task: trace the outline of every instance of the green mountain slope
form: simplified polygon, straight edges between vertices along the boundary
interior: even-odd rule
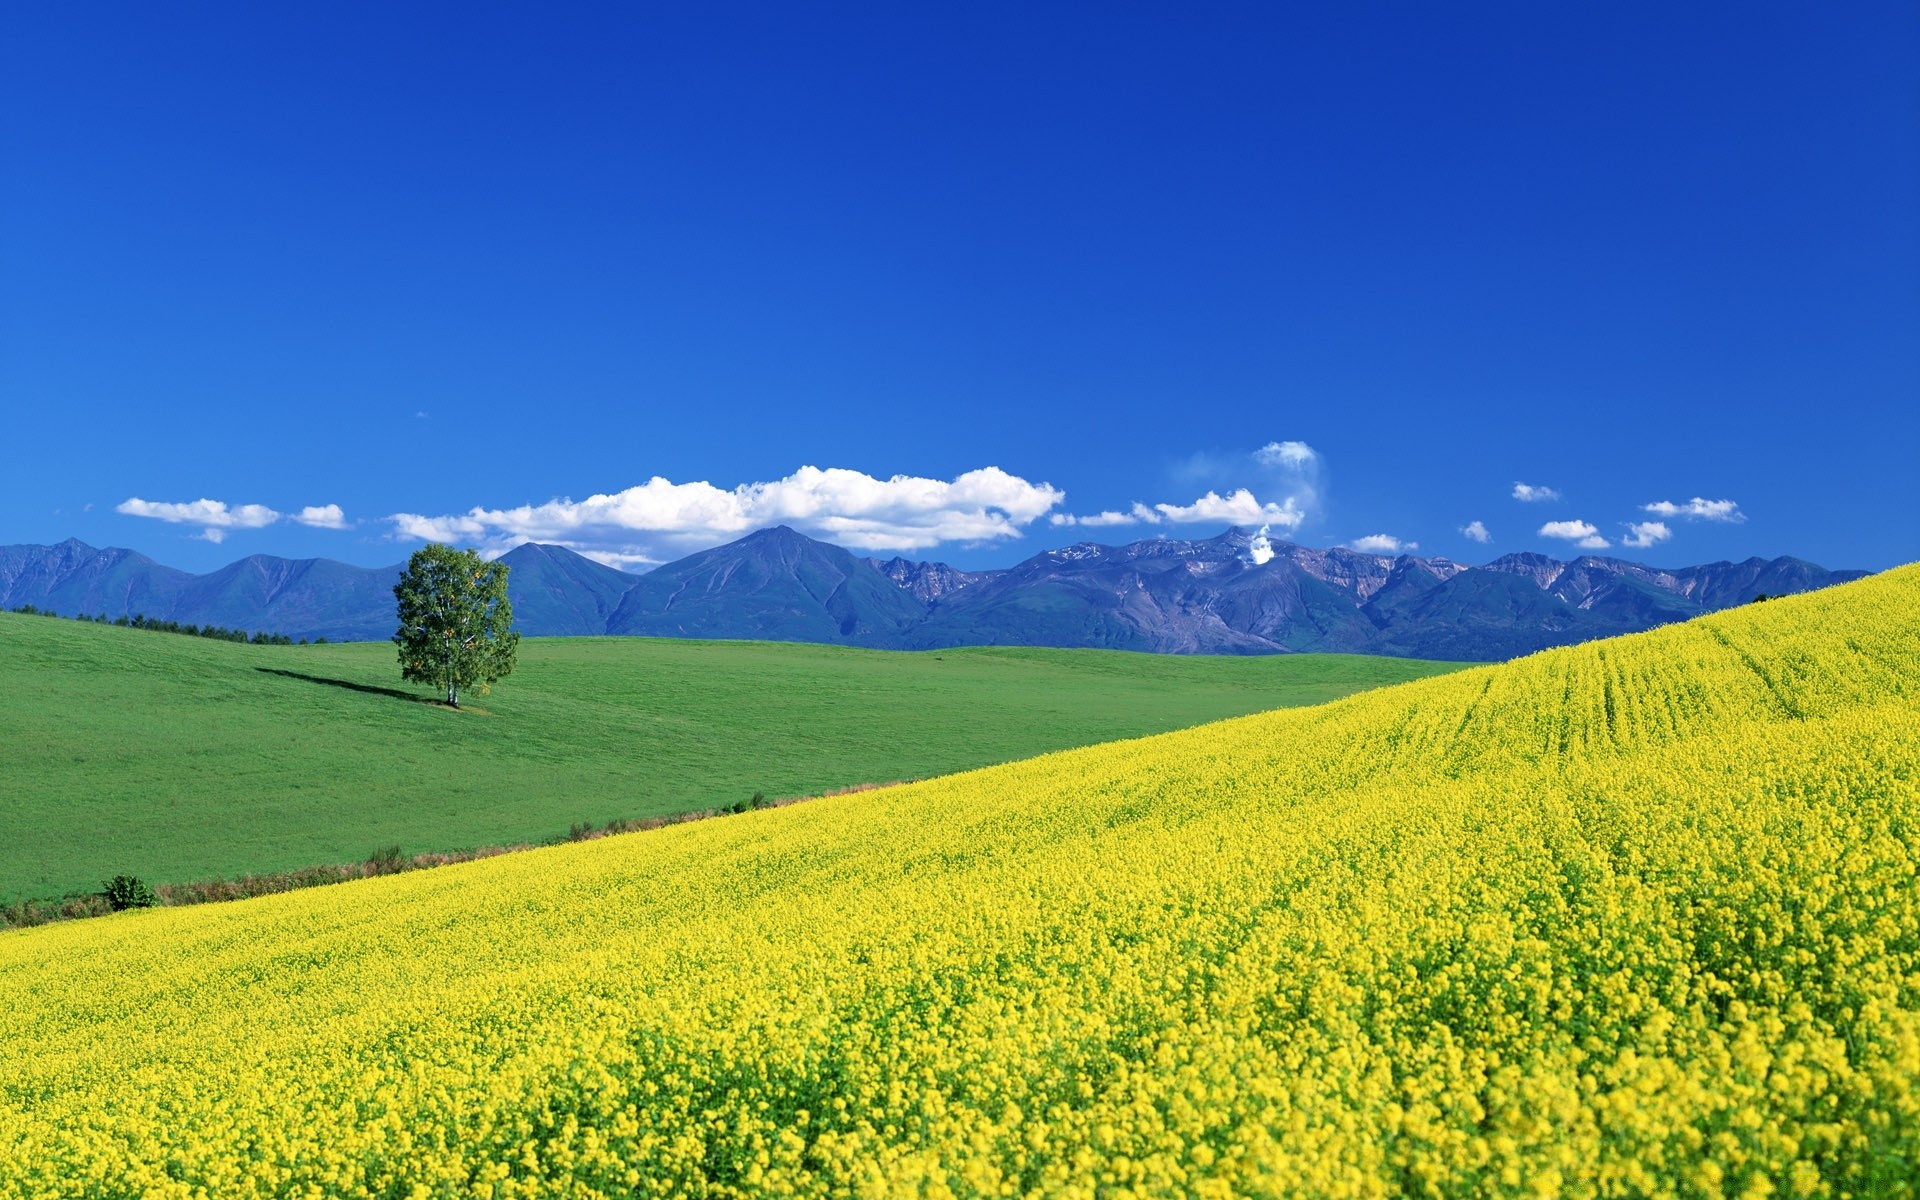
[[[393,843],[413,852],[549,839],[574,824],[693,810],[744,799],[757,790],[778,797],[936,774],[1283,705],[1313,702],[1450,668],[1391,659],[1306,657],[1245,662],[1064,651],[965,650],[923,655],[806,645],[613,638],[525,639],[517,672],[462,713],[423,703],[427,693],[401,687],[391,645],[256,647],[0,612],[0,900],[92,889],[116,873],[167,883],[360,859]]]

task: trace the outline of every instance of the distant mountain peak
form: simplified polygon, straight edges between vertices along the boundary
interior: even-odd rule
[[[733,545],[772,542],[818,546],[833,545],[806,536],[788,525],[780,524],[751,532],[736,540]]]

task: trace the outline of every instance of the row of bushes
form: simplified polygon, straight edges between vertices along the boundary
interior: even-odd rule
[[[455,852],[407,855],[397,846],[377,850],[363,862],[308,867],[286,872],[254,874],[232,879],[151,886],[134,876],[120,875],[104,883],[100,892],[70,894],[57,900],[21,900],[0,907],[0,926],[22,927],[107,914],[131,908],[163,906],[170,907],[238,900],[489,857],[531,847],[526,844]]]
[[[161,906],[171,907],[236,900],[474,860],[535,848],[534,842],[500,847],[484,847],[472,850],[408,855],[397,845],[378,849],[363,862],[308,867],[286,872],[249,875],[236,879],[150,886],[135,876],[119,875],[104,883],[100,892],[72,894],[57,900],[23,900],[0,906],[0,927],[22,927],[102,915],[131,908]],[[633,819],[618,818],[597,826],[590,822],[573,824],[565,836],[549,839],[544,845],[590,840],[795,803],[812,798],[770,799],[757,790],[750,798],[732,804],[662,816]],[[889,784],[865,784],[820,793],[825,796],[850,794]]]
[[[327,644],[328,639],[323,636],[312,640],[303,637],[297,641],[286,634],[257,631],[250,634],[244,630],[211,625],[198,625],[148,617],[144,614],[124,615],[110,620],[105,614],[76,614],[72,620],[186,635],[246,644],[283,645]],[[24,604],[9,610],[17,614],[59,617],[63,614],[29,604]]]

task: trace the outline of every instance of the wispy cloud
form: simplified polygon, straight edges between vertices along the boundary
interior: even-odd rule
[[[1573,541],[1582,549],[1604,549],[1610,547],[1610,542],[1600,535],[1597,527],[1585,521],[1578,519],[1547,522],[1540,527],[1538,536]]]
[[[1360,537],[1349,544],[1352,549],[1365,553],[1391,555],[1418,550],[1418,542],[1404,542],[1392,535],[1382,533]]]
[[[388,517],[398,538],[471,543],[496,554],[526,540],[558,543],[609,561],[658,562],[657,553],[736,537],[762,527],[786,524],[846,547],[863,550],[920,550],[947,542],[976,543],[1012,538],[1064,500],[1064,492],[1045,483],[1034,483],[992,466],[967,472],[950,481],[902,475],[881,479],[851,469],[804,467],[783,479],[721,488],[705,481],[675,483],[660,476],[620,492],[502,509],[475,507],[462,514],[439,516],[403,513]]]
[[[1492,543],[1493,538],[1483,521],[1476,519],[1464,526],[1460,527],[1459,532],[1470,540],[1482,544]]]
[[[1562,498],[1560,493],[1552,487],[1531,485],[1516,481],[1511,492],[1512,498],[1524,502],[1538,502],[1557,501]]]
[[[1317,464],[1320,456],[1307,443],[1300,441],[1275,441],[1267,444],[1254,452],[1254,461],[1265,466],[1277,466],[1296,470]]]
[[[1671,530],[1665,523],[1656,521],[1628,523],[1629,534],[1622,539],[1622,546],[1634,548],[1648,548],[1671,537]]]
[[[1128,511],[1109,510],[1092,514],[1079,515],[1063,513],[1050,514],[1049,523],[1057,527],[1110,527],[1140,524],[1158,524],[1162,519],[1156,511],[1143,504],[1135,503]]]
[[[1711,500],[1695,497],[1681,504],[1663,500],[1643,505],[1642,510],[1662,517],[1735,523],[1744,522],[1747,516],[1739,510],[1737,503],[1729,499]]]

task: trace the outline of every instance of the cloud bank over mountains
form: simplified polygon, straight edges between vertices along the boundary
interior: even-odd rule
[[[1040,521],[1048,528],[1093,530],[1193,526],[1257,528],[1294,537],[1322,516],[1326,471],[1323,456],[1303,440],[1271,441],[1251,451],[1194,454],[1168,473],[1173,487],[1194,499],[1135,500],[1123,507],[1078,514],[1066,509],[1066,491],[989,465],[944,480],[900,473],[884,478],[853,469],[803,466],[784,478],[723,488],[705,480],[677,482],[658,475],[624,490],[508,507],[479,506],[448,514],[398,512],[371,522],[390,540],[456,542],[495,557],[526,541],[561,545],[614,567],[643,568],[765,528],[784,524],[853,551],[914,554],[949,545],[973,549],[1020,540]],[[234,531],[262,529],[283,522],[326,531],[354,528],[339,504],[308,505],[285,513],[257,502],[233,505],[210,498],[171,503],[130,497],[115,508],[124,515],[198,528],[194,536],[217,544]],[[1660,500],[1635,506],[1659,519],[1621,521],[1620,546],[1643,550],[1674,539],[1673,521],[1739,524],[1747,519],[1734,500],[1694,497],[1682,503]],[[1537,525],[1536,537],[1599,552],[1616,544],[1584,517],[1555,517]],[[1394,532],[1348,536],[1344,544],[1364,552],[1392,556],[1413,551],[1421,542]],[[1508,498],[1533,508],[1565,503],[1560,488],[1515,481]],[[1453,518],[1442,527],[1479,546],[1495,540],[1485,521]]]
[[[951,542],[979,544],[1020,537],[1026,527],[1062,502],[1066,493],[1046,483],[1034,483],[993,466],[966,472],[949,481],[903,475],[882,479],[851,469],[805,467],[782,479],[724,489],[704,481],[677,483],[659,476],[619,492],[503,509],[474,508],[463,514],[442,516],[402,513],[389,517],[397,537],[470,543],[498,553],[526,540],[560,544],[616,565],[658,563],[660,552],[726,541],[758,528],[784,524],[854,550],[916,551]]]

